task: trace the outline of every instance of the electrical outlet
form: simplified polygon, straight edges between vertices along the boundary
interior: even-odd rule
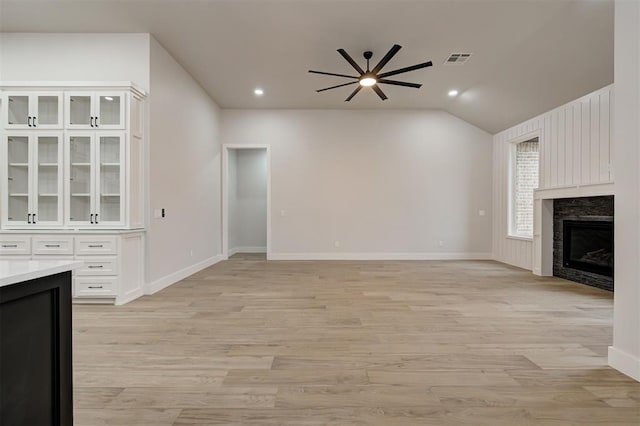
[[[286,213],[287,212],[283,209],[281,210],[280,211],[280,216],[284,217]]]
[[[445,246],[445,242],[442,240],[441,239],[438,243],[439,247],[443,247]]]
[[[190,251],[190,256],[193,257],[194,256],[194,252],[192,248]]]
[[[339,248],[341,246],[341,242],[337,240],[334,242],[334,246],[337,248]]]
[[[486,215],[486,211],[484,210],[479,210],[478,214],[480,215],[478,216],[484,216]]]

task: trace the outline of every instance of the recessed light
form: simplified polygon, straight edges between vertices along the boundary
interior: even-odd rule
[[[448,96],[453,97],[457,96],[459,92],[458,91],[458,90],[453,89],[455,90],[451,90],[448,92]]]
[[[257,88],[254,90],[254,94],[257,96],[262,96],[264,93],[263,89]]]

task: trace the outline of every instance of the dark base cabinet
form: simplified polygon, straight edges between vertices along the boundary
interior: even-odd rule
[[[72,348],[71,325],[71,271],[6,286],[0,288],[0,426],[72,425]]]

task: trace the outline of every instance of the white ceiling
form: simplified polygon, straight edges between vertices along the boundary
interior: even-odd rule
[[[409,109],[428,108],[443,109],[492,133],[499,131],[613,82],[613,2],[601,0],[566,1],[562,0],[465,0],[430,1],[424,0],[35,0],[0,0],[0,30],[7,32],[150,32],[193,76],[222,108],[310,108]],[[395,79],[425,84],[421,89],[382,86],[390,100],[383,102],[370,90],[363,90],[349,103],[343,102],[354,86],[318,93],[314,90],[346,82],[340,78],[308,74],[309,69],[350,74],[354,72],[335,49],[344,48],[363,66],[362,51],[373,50],[375,64],[395,42],[404,47],[386,67],[386,71],[432,60],[434,67],[396,76]],[[442,66],[451,52],[472,52],[472,58],[464,66]],[[447,93],[452,87],[462,92],[456,99],[448,98]],[[261,99],[252,94],[258,85],[266,91]]]

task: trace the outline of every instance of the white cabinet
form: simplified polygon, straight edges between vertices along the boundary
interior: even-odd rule
[[[84,266],[74,271],[73,278],[73,303],[109,303],[122,304],[141,296],[144,291],[144,276],[143,272],[144,256],[143,231],[128,231],[111,234],[94,234],[87,232],[80,233],[71,231],[55,232],[38,231],[38,233],[0,234],[0,259],[31,259],[35,260],[56,259],[75,259],[84,262]]]
[[[86,266],[74,272],[74,302],[124,304],[143,294],[144,280],[144,195],[145,131],[147,125],[145,111],[145,93],[130,82],[29,82],[1,82],[0,88],[0,259],[76,259],[84,261]]]
[[[63,112],[62,101],[63,99],[62,92],[7,92],[4,97],[6,108],[3,109],[3,127],[6,129],[61,129],[63,126],[62,116]]]
[[[104,130],[119,129],[125,129],[126,92],[92,92],[78,91],[76,92],[65,92],[65,129],[100,129]]]
[[[125,225],[125,172],[126,168],[125,153],[125,134],[121,132],[68,132],[66,138],[66,151],[67,178],[65,192],[67,194],[66,201],[67,223],[72,226],[91,227],[106,227],[117,228]]]
[[[130,83],[98,83],[94,86],[84,86],[80,83],[56,86],[45,83],[28,87],[21,84],[4,83],[0,106],[3,119],[0,138],[0,216],[2,229],[97,229],[139,229],[144,227],[144,138],[145,122],[144,105],[145,93]]]
[[[23,258],[26,256],[30,256],[31,252],[31,239],[30,237],[15,235],[0,235],[0,255],[4,259],[10,259]]]
[[[62,225],[63,142],[62,133],[42,131],[33,132],[23,131],[7,131],[3,137],[2,150],[4,161],[2,165],[2,182],[1,186],[3,197],[2,221],[7,228],[18,228],[22,227],[35,228],[43,228]]]

